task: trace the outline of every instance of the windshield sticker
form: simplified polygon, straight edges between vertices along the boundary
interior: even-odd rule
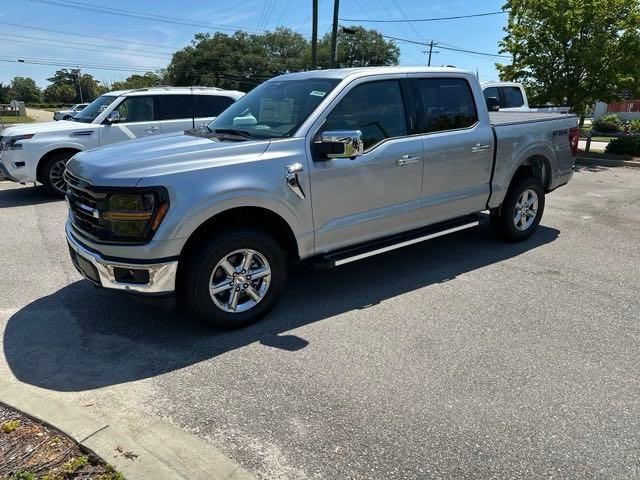
[[[308,95],[315,96],[324,97],[326,94],[326,92],[320,91],[313,91]]]
[[[287,98],[280,100],[269,98],[261,98],[259,117],[261,123],[294,123],[293,114],[294,100],[291,98]]]

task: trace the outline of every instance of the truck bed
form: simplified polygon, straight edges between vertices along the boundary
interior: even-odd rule
[[[525,123],[542,122],[560,119],[575,118],[575,115],[571,114],[550,113],[542,112],[489,112],[490,121],[493,127],[498,126],[521,124]]]

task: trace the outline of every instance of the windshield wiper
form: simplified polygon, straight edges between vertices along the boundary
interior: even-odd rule
[[[238,136],[250,140],[254,139],[256,137],[252,133],[245,130],[230,128],[216,128],[212,130],[213,134],[229,135]]]

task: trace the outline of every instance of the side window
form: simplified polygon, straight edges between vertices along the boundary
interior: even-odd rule
[[[470,127],[476,123],[478,119],[474,97],[467,81],[463,79],[421,79],[417,81],[419,95],[422,101],[424,124],[422,129],[424,133],[443,131]]]
[[[234,102],[233,99],[225,96],[217,95],[194,95],[194,99],[195,117],[216,117]]]
[[[125,123],[152,121],[154,120],[154,104],[153,97],[137,96],[133,97],[127,97],[116,109],[120,116],[120,122]]]
[[[399,82],[395,80],[385,80],[366,83],[356,86],[347,94],[327,117],[323,130],[361,130],[363,134],[364,149],[368,149],[388,138],[404,136],[408,133],[405,111]]]
[[[486,100],[490,98],[496,98],[500,103],[500,96],[499,91],[497,87],[488,87],[490,88],[486,88],[483,92],[485,100]]]
[[[515,108],[524,106],[524,100],[520,88],[516,87],[502,87],[502,91],[504,99],[505,104],[504,108]]]
[[[159,120],[192,119],[192,99],[190,94],[188,95],[159,95],[155,97],[158,110],[157,119]]]

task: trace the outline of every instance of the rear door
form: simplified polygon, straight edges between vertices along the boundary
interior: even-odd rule
[[[223,111],[233,103],[234,103],[234,99],[224,95],[211,95],[195,93],[193,97],[195,116],[195,127],[201,127],[208,124]]]
[[[104,145],[112,143],[155,135],[160,133],[160,123],[156,118],[156,109],[154,96],[131,96],[125,98],[114,110],[118,112],[120,116],[120,121],[115,124],[104,124],[100,130],[100,144]]]
[[[421,203],[423,210],[423,217],[428,224],[484,210],[490,191],[490,181],[493,156],[493,135],[484,104],[484,98],[478,88],[478,102],[466,76],[452,76],[442,77],[423,75],[411,75],[418,112],[418,121],[424,152],[424,173],[422,183]]]
[[[190,93],[184,94],[157,95],[156,99],[157,109],[157,116],[160,122],[160,128],[162,133],[179,132],[193,128],[193,97]]]

